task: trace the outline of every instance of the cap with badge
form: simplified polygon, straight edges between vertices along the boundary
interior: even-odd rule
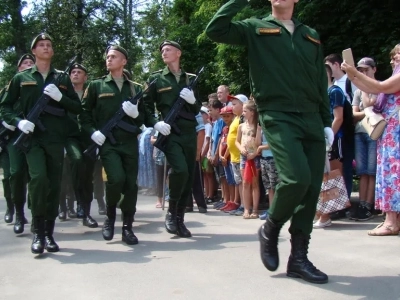
[[[85,73],[88,73],[87,70],[83,65],[79,64],[74,64],[72,68],[70,69],[69,74],[71,74],[72,70],[77,69],[83,70]]]
[[[33,61],[34,63],[35,61],[35,57],[31,54],[27,53],[29,54],[26,54],[22,55],[18,62],[17,67],[21,67],[20,66],[24,60],[29,59]]]
[[[35,48],[36,44],[40,41],[44,40],[48,40],[52,42],[52,38],[46,33],[42,33],[40,34],[34,38],[34,39],[31,44],[31,50]]]
[[[229,114],[233,114],[233,107],[231,106],[226,106],[222,108],[220,112],[220,115]]]
[[[374,59],[373,59],[369,57],[364,57],[366,58],[362,58],[357,64],[357,69],[360,68],[370,68],[368,67],[374,68],[376,67],[376,63],[375,63]]]
[[[207,107],[203,106],[202,106],[200,110],[201,113],[205,113],[205,114],[209,115],[209,109]]]
[[[174,47],[181,51],[182,51],[182,49],[179,43],[178,43],[174,41],[166,40],[162,42],[159,47],[160,52],[161,52],[163,47],[167,45],[169,45]]]
[[[110,50],[114,50],[119,52],[123,54],[127,60],[128,58],[128,52],[122,47],[118,45],[112,45],[108,47],[106,51],[106,56],[107,54]]]
[[[248,101],[248,97],[242,94],[240,94],[233,96],[234,95],[229,95],[226,97],[230,100],[235,99],[241,101],[243,103],[247,102]]]

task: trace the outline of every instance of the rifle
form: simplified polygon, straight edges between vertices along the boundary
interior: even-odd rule
[[[112,134],[112,130],[116,127],[118,127],[126,131],[131,133],[135,133],[139,134],[141,131],[137,126],[131,125],[121,120],[127,115],[121,107],[107,123],[103,127],[100,132],[109,139],[111,144],[116,144],[116,140]],[[98,144],[94,143],[88,147],[83,153],[87,156],[93,160],[96,160],[97,152],[100,147]],[[142,91],[135,96],[127,99],[128,102],[129,100],[132,104],[137,105],[139,101],[143,96],[143,94],[147,93],[152,85],[158,80],[154,79],[148,86],[144,91]]]
[[[175,123],[177,119],[181,113],[181,111],[186,102],[184,99],[179,96],[177,100],[175,102],[173,106],[166,117],[165,116],[164,122],[170,125],[173,131],[179,135],[180,134],[180,130]],[[152,146],[156,147],[163,152],[165,152],[166,141],[168,137],[163,135],[159,132],[156,142]],[[204,67],[202,67],[195,78],[192,80],[188,87],[188,89],[192,90],[195,86],[196,85],[199,78],[204,69]]]
[[[48,112],[49,113],[58,116],[62,116],[66,114],[63,109],[52,108],[47,104],[52,98],[43,93],[37,101],[26,117],[27,120],[33,123],[38,126],[39,130],[43,131],[47,130],[43,125],[39,119],[40,115],[44,112]],[[32,133],[26,134],[22,132],[21,133],[13,145],[24,153],[29,152],[30,148],[30,140],[32,136]],[[54,84],[58,87],[64,78],[64,76],[68,76],[69,71],[75,62],[77,57],[70,60],[67,67],[65,71],[54,76],[53,81],[49,84]]]

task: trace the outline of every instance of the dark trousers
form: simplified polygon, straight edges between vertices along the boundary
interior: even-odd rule
[[[192,194],[190,194],[188,198],[187,207],[193,207],[192,195],[193,193],[193,198],[194,198],[198,207],[200,207],[207,208],[207,207],[204,196],[203,179],[200,163],[196,161],[195,165],[194,174],[194,178],[192,188]]]
[[[94,198],[98,201],[103,201],[104,199],[104,184],[102,172],[103,164],[102,166],[102,162],[100,159],[96,160],[94,164],[93,179],[93,186]]]

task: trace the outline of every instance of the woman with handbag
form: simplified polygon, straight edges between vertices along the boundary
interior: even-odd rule
[[[391,77],[384,81],[380,82],[373,79],[358,71],[355,67],[343,62],[342,69],[348,74],[348,78],[359,88],[367,93],[379,94],[374,107],[374,112],[380,112],[387,122],[386,128],[377,143],[377,168],[375,194],[375,208],[381,210],[386,213],[386,219],[374,229],[367,233],[371,236],[379,236],[398,235],[400,230],[400,161],[400,126],[398,112],[398,108],[400,105],[400,47],[396,45],[394,58],[395,62],[395,68]]]

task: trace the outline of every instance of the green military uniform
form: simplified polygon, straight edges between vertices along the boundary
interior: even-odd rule
[[[253,18],[242,21],[232,21],[233,17],[248,4],[248,0],[231,0],[221,7],[206,28],[206,34],[216,42],[245,46],[248,50],[248,60],[250,72],[250,82],[253,95],[257,104],[264,133],[272,150],[280,179],[266,224],[260,230],[260,235],[263,263],[272,271],[278,267],[277,252],[277,240],[281,226],[291,218],[291,225],[289,229],[293,241],[299,241],[298,237],[305,236],[307,241],[302,244],[307,245],[312,228],[322,181],[325,157],[324,127],[331,127],[331,122],[327,92],[327,81],[322,49],[317,32],[293,18],[294,28],[293,34],[278,20],[271,15],[262,19]]]
[[[129,215],[136,213],[137,192],[138,157],[138,141],[137,137],[140,132],[139,127],[144,124],[149,127],[153,127],[156,121],[144,105],[140,100],[138,106],[139,116],[133,119],[128,116],[123,117],[123,122],[135,128],[135,132],[129,132],[119,127],[115,128],[112,133],[115,139],[116,143],[113,145],[108,137],[100,150],[100,156],[107,176],[106,191],[106,201],[107,207],[115,207],[123,195],[120,207],[123,213]],[[137,84],[124,77],[121,91],[110,74],[99,79],[92,81],[87,88],[84,94],[82,104],[83,110],[81,114],[78,118],[84,132],[90,136],[96,131],[101,129],[115,114],[121,107],[122,103],[131,97],[141,92],[141,87]]]
[[[29,170],[30,180],[28,188],[31,201],[31,208],[33,217],[43,217],[47,220],[54,221],[58,213],[58,199],[60,191],[64,144],[67,133],[67,116],[56,116],[46,113],[39,118],[47,131],[41,131],[37,127],[32,135],[31,148],[26,155]],[[20,105],[23,114],[27,115],[42,94],[45,86],[51,83],[53,79],[60,71],[51,68],[45,81],[38,71],[36,66],[16,74],[11,81],[0,105],[1,113],[6,122],[15,126],[22,120],[18,114],[20,112],[13,110],[16,104]],[[79,114],[81,108],[79,100],[73,89],[70,79],[65,77],[59,86],[63,98],[58,102],[51,100],[48,105],[59,110],[69,110]]]

